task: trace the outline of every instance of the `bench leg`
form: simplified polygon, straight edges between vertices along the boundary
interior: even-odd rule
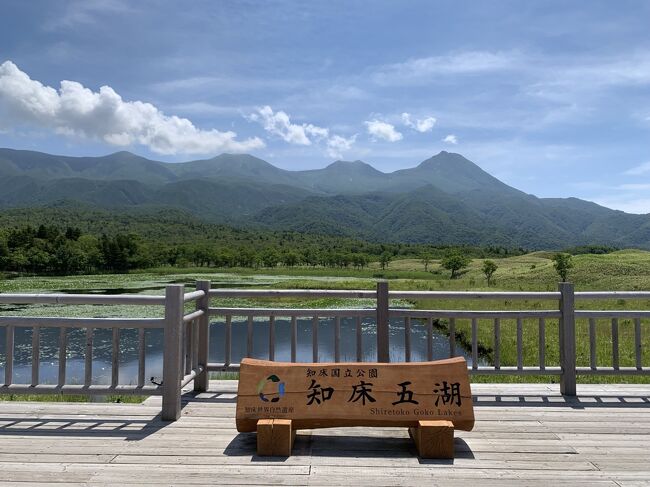
[[[260,419],[257,423],[257,454],[260,456],[290,456],[293,446],[295,438],[295,431],[292,427],[292,421],[284,419]]]
[[[444,420],[437,420],[435,421],[419,421],[417,427],[409,428],[409,433],[415,443],[418,453],[421,458],[436,459],[454,459],[454,427],[452,422]]]

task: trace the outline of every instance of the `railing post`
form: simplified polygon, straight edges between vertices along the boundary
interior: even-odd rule
[[[209,311],[210,299],[209,295],[211,284],[209,280],[196,281],[196,290],[204,291],[205,295],[196,301],[196,309],[205,312],[198,320],[198,362],[199,366],[203,367],[203,371],[194,379],[194,391],[199,392],[206,392],[209,384],[209,373],[207,369],[209,360]]]
[[[575,315],[574,284],[563,282],[559,284],[559,290],[561,294],[560,303],[560,309],[561,317],[559,323],[559,344],[561,372],[560,385],[560,391],[562,395],[571,396],[576,396],[576,351],[575,328]]]
[[[389,318],[389,286],[387,281],[378,281],[376,291],[376,306],[377,348],[377,358],[378,362],[390,362]]]
[[[165,318],[163,364],[163,378],[162,419],[166,421],[175,421],[180,417],[181,409],[181,380],[182,332],[184,308],[184,285],[167,285],[165,296]]]

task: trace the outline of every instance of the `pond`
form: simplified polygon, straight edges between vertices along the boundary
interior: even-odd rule
[[[74,281],[58,288],[48,282],[43,289],[20,289],[20,292],[64,292],[110,294],[134,293],[161,294],[165,284],[173,282],[192,282],[196,276],[141,276],[140,281],[132,276],[127,282],[118,276],[92,276],[92,286],[76,287]],[[0,314],[24,316],[128,316],[133,317],[160,316],[161,308],[122,306],[35,306],[0,306]],[[40,335],[40,384],[56,384],[58,375],[58,349],[59,329],[42,327]],[[111,379],[112,343],[111,330],[95,328],[93,338],[93,384],[109,384]],[[120,332],[119,371],[119,384],[137,384],[138,362],[138,332],[134,329],[125,329]],[[86,338],[85,329],[69,329],[68,334],[68,347],[66,357],[66,384],[82,384],[84,380]],[[31,383],[32,330],[28,328],[15,328],[15,335],[13,383]],[[162,330],[145,330],[146,351],[145,378],[159,381],[162,374],[162,359],[163,341]],[[287,276],[247,276],[238,279],[234,274],[205,276],[213,280],[215,287],[268,286],[278,280],[286,280]],[[319,362],[334,361],[334,319],[319,319],[318,336]],[[276,318],[275,323],[275,361],[291,361],[290,319]],[[356,318],[341,318],[341,361],[356,361]],[[312,319],[297,319],[297,362],[312,362]],[[246,356],[247,336],[247,322],[245,317],[239,318],[233,317],[231,359],[234,364]],[[224,340],[226,324],[215,317],[210,324],[210,362],[223,363],[225,354]],[[269,320],[256,318],[254,322],[252,357],[269,358]],[[411,360],[422,361],[427,359],[426,323],[413,319],[411,323]],[[362,347],[363,361],[376,361],[376,336],[374,318],[365,318],[362,322]],[[404,320],[393,320],[390,327],[390,361],[404,361]],[[433,358],[448,358],[449,344],[447,336],[434,328],[433,339]],[[5,350],[5,334],[0,332],[0,374],[4,374]],[[457,353],[471,360],[466,351],[457,345]],[[56,278],[56,283],[61,284],[61,278]],[[262,306],[275,306],[267,303]]]
[[[56,384],[58,375],[58,349],[59,329],[42,327],[40,337],[40,384]],[[109,384],[111,379],[112,343],[111,330],[95,328],[93,338],[93,384]],[[120,332],[119,373],[120,384],[137,384],[138,362],[138,334],[136,329],[127,329]],[[66,359],[66,384],[82,384],[84,379],[86,335],[84,329],[69,329],[68,334],[68,347]],[[16,328],[15,334],[13,383],[31,383],[32,328]],[[146,351],[145,366],[145,378],[159,381],[162,374],[162,357],[163,343],[162,330],[145,330]],[[318,333],[319,362],[334,361],[334,319],[320,319]],[[356,361],[356,318],[342,318],[341,323],[341,360],[348,362]],[[312,319],[297,319],[297,362],[312,362]],[[275,361],[291,361],[290,320],[275,319]],[[425,324],[412,319],[411,328],[411,357],[414,362],[427,360],[427,341]],[[246,356],[247,338],[247,320],[232,319],[232,362],[236,363]],[[267,359],[269,351],[269,322],[258,320],[253,323],[253,357]],[[225,355],[224,339],[225,323],[216,321],[211,323],[210,338],[210,362],[223,363]],[[362,345],[363,361],[376,361],[376,342],[375,323],[373,319],[364,319],[362,323]],[[400,320],[390,323],[391,362],[404,361],[404,323]],[[449,342],[447,337],[434,329],[433,338],[433,358],[448,358]],[[4,372],[5,348],[5,335],[0,333],[0,360],[3,366],[0,370],[0,377]],[[458,349],[458,353],[471,360],[463,349]]]

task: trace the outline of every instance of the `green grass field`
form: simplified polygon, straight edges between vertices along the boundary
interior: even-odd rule
[[[0,292],[80,291],[113,292],[125,291],[161,294],[166,284],[174,282],[186,283],[191,290],[195,279],[210,279],[215,287],[237,287],[325,289],[373,289],[378,278],[388,278],[392,290],[455,290],[552,291],[557,289],[558,277],[553,267],[550,252],[536,252],[531,254],[495,260],[498,266],[489,288],[481,271],[482,260],[474,260],[458,278],[452,280],[438,261],[431,261],[427,273],[421,260],[409,259],[393,261],[384,271],[375,263],[363,270],[346,269],[336,270],[319,268],[215,269],[200,268],[178,269],[163,268],[130,274],[56,277],[22,277],[0,280]],[[603,255],[578,255],[573,257],[574,267],[569,274],[569,280],[575,284],[576,291],[597,290],[650,290],[650,251],[625,250]],[[557,303],[552,301],[502,301],[422,300],[392,304],[420,309],[557,309]],[[372,300],[352,303],[337,299],[291,300],[272,300],[230,299],[221,301],[218,305],[235,306],[317,307],[335,307],[355,305],[372,305]],[[516,325],[513,321],[501,320],[501,365],[516,365]],[[620,366],[634,366],[634,326],[631,320],[621,320],[619,324]],[[609,300],[605,301],[578,301],[577,309],[650,309],[650,300]],[[597,324],[597,361],[599,366],[611,366],[611,323],[601,319]],[[524,327],[524,365],[538,365],[538,326],[536,320],[526,320]],[[41,306],[27,309],[12,310],[11,314],[83,316],[89,307],[65,306]],[[578,366],[589,366],[588,322],[579,319],[576,326]],[[554,365],[558,363],[557,321],[546,320],[546,365]],[[161,312],[160,308],[110,306],[102,309],[105,316],[150,316]],[[493,359],[493,323],[482,319],[479,323],[479,341],[487,362]],[[622,377],[580,377],[587,382],[645,382],[650,380],[642,376]],[[642,323],[643,366],[650,366],[650,323]],[[552,377],[478,377],[476,381],[551,381]],[[469,321],[457,320],[456,329],[465,336],[470,336]],[[444,319],[437,325],[444,333],[447,324]]]
[[[97,397],[94,398],[86,395],[68,394],[0,394],[0,401],[18,401],[41,402],[66,402],[64,403],[76,402],[85,403],[98,401]],[[112,395],[101,398],[101,402],[112,403],[120,403],[139,404],[143,402],[145,397],[141,396],[121,395]]]

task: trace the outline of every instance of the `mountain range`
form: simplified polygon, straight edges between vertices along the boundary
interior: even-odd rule
[[[443,151],[411,168],[385,173],[362,161],[337,161],[322,169],[297,171],[284,170],[251,155],[223,154],[213,158],[182,163],[168,163],[151,160],[124,151],[101,157],[69,157],[22,150],[0,149],[0,208],[41,207],[73,202],[118,211],[128,208],[151,209],[172,208],[186,211],[207,222],[249,227],[341,235],[379,241],[448,244],[495,245],[533,249],[563,248],[576,245],[594,244],[650,248],[650,215],[636,215],[610,209],[576,198],[538,198],[506,185],[461,155]]]

